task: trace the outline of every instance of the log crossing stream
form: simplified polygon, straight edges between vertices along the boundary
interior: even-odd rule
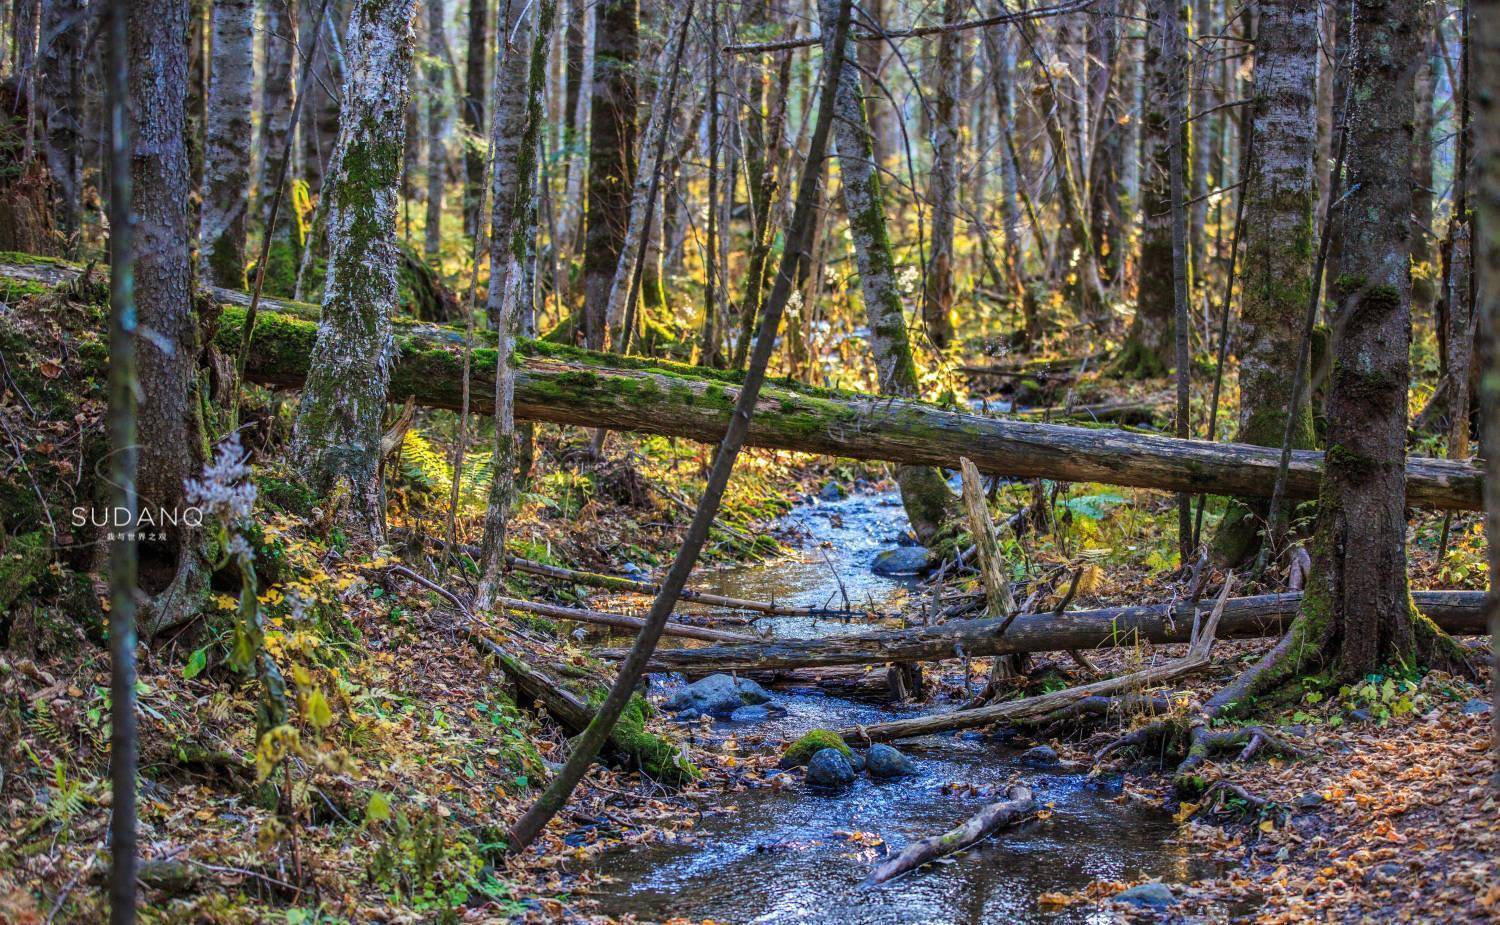
[[[877,782],[862,774],[842,793],[815,793],[792,771],[783,786],[746,789],[705,801],[703,818],[676,842],[657,842],[616,849],[599,858],[599,912],[654,922],[676,917],[732,923],[920,923],[1042,922],[1058,925],[1114,921],[1114,916],[1089,902],[1051,910],[1038,904],[1042,893],[1076,891],[1094,880],[1127,880],[1151,877],[1179,883],[1212,873],[1211,863],[1169,843],[1175,827],[1165,812],[1121,798],[1119,776],[1090,780],[1083,774],[1023,766],[1019,755],[1033,743],[970,734],[936,736],[900,744],[921,772],[916,777]],[[784,524],[801,538],[799,557],[701,574],[693,585],[716,593],[797,604],[841,606],[843,593],[858,607],[894,612],[914,583],[870,574],[871,563],[908,525],[895,493],[868,493],[798,505]],[[862,890],[860,884],[877,860],[917,839],[946,830],[1002,794],[1016,778],[1030,786],[1049,815],[887,884]],[[716,721],[712,727],[689,726],[692,735],[721,743],[733,737],[742,753],[751,754],[814,728],[838,728],[908,716],[912,708],[856,702],[809,689],[776,691],[775,703],[786,714],[752,722]],[[858,631],[866,627],[827,620],[777,618],[768,621],[780,635],[799,636]],[[662,675],[653,676],[653,699],[668,695],[682,681]]]

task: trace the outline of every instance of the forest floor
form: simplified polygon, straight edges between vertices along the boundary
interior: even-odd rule
[[[652,718],[649,729],[679,743],[703,773],[698,783],[670,790],[623,766],[594,772],[535,850],[506,859],[502,838],[562,756],[566,734],[525,702],[515,703],[505,674],[470,642],[464,621],[443,598],[390,572],[397,556],[422,570],[430,553],[406,547],[375,557],[345,548],[273,456],[258,466],[257,561],[268,648],[282,664],[296,702],[295,737],[256,749],[254,685],[241,683],[224,662],[226,631],[238,587],[215,590],[216,614],[144,651],[140,672],[143,921],[150,923],[485,922],[591,918],[592,860],[608,848],[693,828],[702,807],[746,787],[765,786],[776,755],[741,755],[694,745],[692,731]],[[1314,686],[1260,719],[1286,728],[1312,757],[1213,766],[1256,800],[1224,807],[1180,803],[1155,765],[1130,768],[1123,800],[1146,800],[1177,813],[1184,849],[1222,860],[1222,875],[1176,890],[1177,905],[1163,912],[1136,912],[1109,899],[1131,883],[1099,882],[1076,894],[1044,894],[1044,909],[1090,904],[1104,917],[1220,918],[1232,906],[1256,921],[1492,921],[1500,912],[1490,721],[1484,689],[1452,677],[1391,674],[1348,689]],[[107,816],[108,667],[97,620],[62,594],[17,601],[0,669],[0,923],[102,922]],[[606,464],[583,461],[578,440],[543,431],[541,475],[524,496],[509,549],[528,558],[601,572],[655,571],[669,560],[701,485],[709,449],[663,438],[614,437]],[[1086,570],[1074,607],[1157,602],[1180,594],[1171,499],[1155,493],[1080,484],[1056,497],[1057,523],[1025,547],[1028,569],[1065,565]],[[756,451],[743,457],[709,553],[711,563],[779,553],[768,526],[793,503],[828,481],[881,480],[882,469]],[[423,418],[388,471],[392,525],[440,538],[451,480],[446,424]],[[1458,517],[1444,566],[1434,563],[1440,519],[1419,515],[1411,544],[1413,587],[1482,587],[1483,534],[1477,517]],[[549,659],[587,668],[582,637],[546,620],[512,616],[499,633]],[[50,436],[19,415],[6,419],[24,445],[42,447],[96,421],[102,406],[97,396],[81,399]],[[1183,689],[1201,700],[1270,642],[1221,643],[1212,670]],[[478,536],[488,456],[475,450],[460,484],[463,533]],[[575,605],[592,597],[590,588],[513,574],[514,595]],[[1117,671],[1179,650],[1150,646],[1096,653],[1100,668]],[[1065,758],[1085,759],[1108,731],[1062,730],[1052,743]],[[64,451],[33,458],[37,479],[78,482]],[[271,403],[264,429],[272,446],[288,415]],[[1039,658],[1036,672],[1071,678],[1070,664]],[[1001,505],[1025,503],[1030,486],[1003,486]],[[1108,404],[1108,392],[1074,397]]]

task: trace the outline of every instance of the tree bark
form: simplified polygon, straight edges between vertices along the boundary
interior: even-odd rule
[[[606,336],[606,314],[610,286],[618,263],[628,219],[630,192],[635,174],[635,146],[637,99],[636,71],[639,54],[639,12],[637,0],[605,0],[597,5],[590,140],[585,253],[583,326],[585,346],[602,350]]]
[[[1035,805],[1031,790],[1027,786],[1016,784],[1007,789],[1005,800],[991,803],[960,825],[947,832],[913,842],[898,854],[882,862],[873,869],[864,882],[866,886],[877,885],[899,877],[931,861],[960,851],[984,839],[997,830],[1019,824],[1033,813]]]
[[[141,387],[139,418],[140,455],[138,489],[142,511],[178,513],[184,508],[184,481],[199,474],[204,442],[196,396],[196,365],[200,350],[198,319],[194,310],[189,253],[189,163],[185,144],[188,67],[186,42],[190,14],[186,0],[149,0],[130,6],[130,107],[133,125],[131,181],[133,185],[135,224],[135,293],[139,327],[138,364]],[[143,544],[141,585],[150,593],[160,593],[183,570],[191,529],[182,527],[167,530],[167,542]]]
[[[461,110],[463,125],[470,138],[476,141],[484,136],[490,29],[490,0],[468,0],[464,93]],[[477,237],[480,229],[481,191],[485,181],[486,164],[484,154],[477,144],[466,144],[464,148],[464,233],[470,237]]]
[[[355,537],[378,541],[384,536],[384,491],[378,475],[382,415],[394,354],[391,319],[398,298],[396,222],[413,57],[411,29],[415,0],[358,0],[348,28],[350,60],[360,64],[350,70],[344,89],[340,136],[335,156],[337,170],[329,185],[328,230],[329,252],[320,323],[294,428],[292,455],[314,491],[334,504],[339,494],[347,494],[342,519]]]
[[[250,147],[246,144],[251,128],[252,109],[254,0],[216,0],[212,8],[212,49],[205,135],[205,161],[199,245],[202,277],[210,284],[230,288],[246,288],[246,256],[247,210],[250,191]]]
[[[961,92],[960,54],[963,37],[959,32],[945,32],[939,36],[933,92],[934,118],[932,128],[933,161],[930,174],[931,236],[921,308],[925,331],[934,346],[941,350],[950,347],[954,338],[953,306],[954,296],[954,236],[958,194],[957,159],[959,144],[959,99]],[[944,0],[943,23],[951,24],[960,21],[963,10],[959,0]]]
[[[850,54],[838,77],[834,131],[844,203],[856,257],[864,305],[870,331],[870,342],[881,394],[907,398],[919,394],[917,373],[907,330],[902,299],[897,286],[894,262],[884,210],[882,187],[875,165],[871,136],[860,91],[859,75]],[[903,466],[896,473],[907,515],[918,538],[928,544],[953,517],[954,499],[939,471],[930,468]],[[820,0],[823,36],[833,36],[832,21],[838,15],[838,0]],[[834,50],[825,48],[825,56],[831,56]]]
[[[653,671],[761,671],[1008,655],[1023,653],[1135,646],[1142,642],[1168,644],[1189,642],[1195,606],[1185,602],[1054,613],[1022,614],[1012,620],[1002,615],[972,620],[956,620],[933,626],[806,639],[778,639],[750,644],[659,650],[651,661]],[[1228,599],[1218,629],[1218,638],[1256,638],[1279,635],[1298,614],[1303,597],[1299,592]],[[1452,591],[1414,592],[1415,605],[1441,628],[1458,636],[1486,632],[1486,608],[1484,592]]]
[[[530,179],[521,175],[522,141],[527,125],[530,52],[536,19],[528,3],[508,3],[502,7],[502,33],[497,36],[490,146],[492,159],[490,232],[489,241],[490,271],[486,302],[486,313],[491,331],[500,329],[503,304],[508,293],[514,223],[523,216],[517,213],[518,204],[524,205],[530,196],[518,197],[517,192]]]
[[[1329,450],[1320,492],[1311,572],[1299,622],[1292,630],[1291,658],[1265,674],[1263,685],[1277,683],[1310,665],[1329,662],[1337,677],[1359,677],[1400,659],[1451,668],[1458,661],[1437,627],[1414,610],[1407,586],[1404,507],[1410,323],[1410,184],[1414,76],[1420,62],[1420,18],[1416,0],[1356,0],[1354,11],[1349,127],[1348,200],[1344,208],[1342,265],[1335,286],[1333,366],[1327,400]]]
[[[1147,13],[1149,21],[1145,51],[1146,88],[1143,99],[1141,157],[1141,240],[1138,257],[1138,288],[1136,313],[1125,342],[1113,367],[1119,374],[1149,378],[1164,374],[1173,367],[1174,343],[1174,294],[1172,248],[1172,202],[1170,192],[1170,154],[1173,143],[1169,129],[1169,107],[1175,77],[1166,50],[1166,29],[1171,17],[1178,15],[1177,0],[1147,0]]]
[[[1316,246],[1313,213],[1317,199],[1316,130],[1317,9],[1295,0],[1265,0],[1260,6],[1252,96],[1256,99],[1251,141],[1254,163],[1241,194],[1245,199],[1243,278],[1240,336],[1240,396],[1238,442],[1279,447],[1285,433],[1289,405],[1294,394],[1302,396],[1294,413],[1293,447],[1313,447],[1314,437],[1308,380],[1296,385],[1303,318],[1310,300]],[[1216,559],[1233,566],[1254,551],[1265,506],[1232,506],[1213,541]]]
[[[82,231],[82,176],[84,161],[84,129],[87,119],[85,88],[87,63],[84,52],[90,21],[86,4],[79,0],[49,0],[44,4],[41,35],[43,39],[38,58],[37,105],[41,122],[41,138],[50,176],[56,187],[58,198],[56,214],[58,228],[68,243],[66,253],[77,249],[77,236]]]
[[[1489,373],[1481,377],[1477,396],[1480,412],[1482,446],[1486,472],[1485,503],[1490,575],[1500,575],[1500,378],[1492,372],[1500,367],[1500,0],[1476,0],[1471,10],[1470,45],[1473,107],[1477,116],[1471,128],[1474,148],[1475,184],[1471,192],[1476,214],[1475,263],[1477,271],[1475,308],[1478,318],[1480,366]],[[1500,597],[1497,593],[1497,583],[1492,581],[1486,601],[1494,655],[1491,684],[1496,703],[1491,713],[1495,756],[1494,786],[1500,789]]]
[[[437,257],[441,244],[441,222],[446,181],[447,155],[444,135],[446,118],[445,67],[444,61],[446,48],[444,0],[426,0],[427,10],[426,114],[427,170],[423,254],[430,262]]]

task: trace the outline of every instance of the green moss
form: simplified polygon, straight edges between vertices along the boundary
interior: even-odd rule
[[[0,550],[0,613],[4,613],[46,573],[52,559],[51,544],[46,531],[36,530],[10,538]]]
[[[846,756],[852,756],[852,750],[837,733],[826,729],[814,729],[805,734],[787,747],[783,753],[781,764],[784,768],[805,766],[814,754],[826,748],[835,748]]]
[[[701,778],[702,773],[685,754],[679,744],[646,730],[646,722],[653,713],[651,706],[644,698],[637,694],[632,696],[610,734],[610,742],[622,752],[631,756],[638,764],[641,770],[659,781],[675,785],[682,785]],[[602,686],[594,688],[589,699],[591,706],[596,706],[604,701],[607,691]]]

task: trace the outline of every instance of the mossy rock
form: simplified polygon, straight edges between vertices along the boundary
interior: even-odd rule
[[[814,754],[826,748],[836,749],[847,757],[852,757],[852,750],[836,732],[825,729],[814,729],[805,734],[787,747],[784,752],[780,764],[784,768],[800,767],[806,764]]]

